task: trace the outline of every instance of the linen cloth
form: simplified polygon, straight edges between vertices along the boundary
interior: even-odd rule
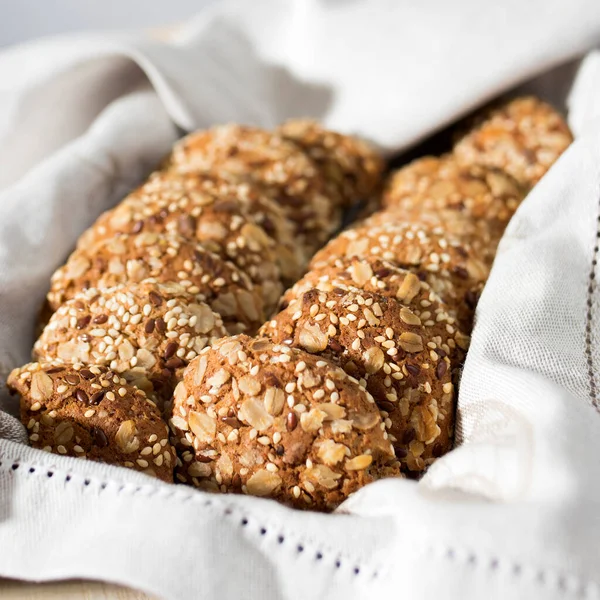
[[[27,438],[17,419],[15,401],[2,391],[0,419],[0,576],[40,581],[80,577],[123,583],[166,598],[354,599],[399,596],[418,598],[552,598],[600,596],[600,398],[599,294],[596,283],[600,203],[600,56],[592,53],[584,61],[569,98],[569,119],[578,139],[524,201],[508,228],[478,308],[476,326],[461,382],[456,449],[438,461],[420,482],[386,480],[365,487],[332,515],[299,512],[252,497],[208,495],[182,486],[166,485],[132,471],[34,451],[22,443]],[[498,0],[494,3],[396,0],[256,0],[251,3],[224,3],[202,14],[172,43],[150,41],[141,34],[70,36],[17,47],[0,54],[0,378],[29,359],[35,316],[53,271],[66,257],[80,232],[149,173],[183,131],[227,121],[271,126],[291,116],[317,116],[329,127],[366,136],[389,154],[406,148],[503,91],[583,55],[600,42],[600,15],[596,0]],[[536,79],[533,88],[563,102],[562,91],[571,87],[572,65]]]

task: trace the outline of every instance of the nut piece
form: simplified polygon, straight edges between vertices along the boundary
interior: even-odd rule
[[[421,324],[421,319],[416,315],[412,311],[405,307],[400,310],[400,317],[403,322],[409,325],[420,326]]]
[[[210,465],[206,463],[198,462],[193,462],[188,468],[188,474],[193,477],[209,477],[212,472]]]
[[[405,332],[400,335],[399,342],[400,347],[407,352],[411,353],[415,353],[420,352],[424,349],[421,337],[417,334],[409,332]]]
[[[125,453],[132,453],[139,449],[140,444],[139,440],[136,436],[137,432],[136,426],[134,420],[128,420],[121,423],[115,437],[116,442],[120,450]]]
[[[356,457],[352,459],[346,461],[345,466],[346,470],[361,470],[365,469],[370,466],[373,460],[373,456],[364,454]]]
[[[249,375],[245,375],[238,380],[238,387],[241,392],[250,396],[256,396],[261,390],[261,384],[256,379]]]
[[[373,275],[373,271],[370,265],[364,262],[356,261],[351,266],[349,270],[353,282],[357,284],[360,287],[364,286],[370,279]]]
[[[299,344],[309,352],[314,353],[322,351],[326,349],[328,344],[328,336],[322,332],[317,324],[312,325],[306,324],[300,332],[299,335]]]
[[[212,377],[207,380],[207,385],[214,388],[219,388],[229,380],[231,376],[229,372],[225,369],[221,369],[215,373]]]
[[[207,414],[194,411],[190,411],[189,416],[189,427],[200,442],[204,443],[208,443],[212,442],[216,434],[216,420]]]
[[[264,400],[264,404],[266,409],[269,414],[277,416],[282,412],[285,401],[285,395],[282,389],[271,387],[266,390]]]
[[[280,477],[275,473],[270,472],[265,469],[261,469],[252,475],[247,481],[246,485],[248,493],[255,496],[266,496],[272,493],[281,485],[282,481]]]
[[[51,378],[43,371],[38,371],[32,374],[31,389],[31,398],[38,401],[43,401],[47,400],[52,396],[53,390],[53,383]]]
[[[354,415],[351,422],[353,427],[359,430],[363,431],[367,431],[371,429],[378,423],[378,419],[376,415],[371,413],[369,414],[364,414]]]
[[[365,369],[368,374],[372,374],[376,373],[382,369],[385,361],[385,356],[382,350],[378,346],[373,346],[367,350],[363,353],[363,357],[365,362]]]
[[[54,439],[57,444],[65,444],[73,438],[74,434],[74,430],[71,423],[65,421],[60,423],[59,423],[54,432]]]
[[[137,359],[137,366],[143,369],[148,370],[152,368],[156,364],[156,360],[152,353],[145,349],[142,348],[138,350],[136,355]]]
[[[421,287],[421,283],[419,279],[413,272],[407,274],[402,284],[398,290],[397,295],[397,299],[401,301],[406,303],[410,303],[419,292]]]
[[[321,427],[324,421],[328,414],[318,408],[314,408],[309,411],[301,414],[300,421],[301,427],[306,433],[314,432],[318,431]]]
[[[340,474],[335,472],[329,466],[317,464],[311,468],[306,470],[304,476],[308,481],[326,488],[327,489],[335,489],[338,485],[338,480],[343,476]]]
[[[319,445],[318,456],[321,461],[327,465],[333,466],[339,463],[346,455],[346,451],[347,447],[343,444],[337,443],[332,440],[326,439]]]
[[[322,411],[326,414],[325,421],[335,420],[339,419],[343,419],[346,415],[346,411],[344,407],[333,403],[322,403],[318,405],[318,409]],[[375,416],[376,420],[377,418],[376,414]]]
[[[273,423],[273,418],[267,411],[263,403],[258,399],[254,397],[245,400],[242,404],[238,413],[238,418],[243,421],[247,422],[250,426],[261,432],[269,428]]]

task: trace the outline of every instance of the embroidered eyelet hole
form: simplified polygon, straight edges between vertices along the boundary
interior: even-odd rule
[[[322,560],[323,556],[321,552],[317,552],[316,556],[316,560]]]
[[[53,477],[54,473],[52,471],[48,471],[47,473],[47,477],[49,478]]]
[[[284,536],[280,535],[279,535],[277,539],[277,541],[279,544],[283,544],[285,539]]]
[[[335,562],[335,566],[338,570],[341,566],[341,564],[340,560],[336,560]]]
[[[19,464],[15,463],[14,462],[11,467],[13,471],[15,471],[19,468]]]
[[[87,486],[89,486],[91,482],[89,479],[85,479],[84,481],[84,485]]]
[[[244,518],[241,521],[241,525],[243,526],[247,526],[248,524],[248,519]]]
[[[267,530],[265,528],[261,528],[260,531],[260,535],[264,536],[267,532]]]
[[[66,475],[65,480],[66,482],[70,482],[71,480],[71,475]]]
[[[298,545],[297,547],[297,551],[298,553],[302,553],[304,551],[304,547],[302,545]]]
[[[28,472],[31,474],[35,472],[35,468],[34,467],[30,467]]]
[[[354,575],[359,575],[360,573],[360,568],[358,567],[354,567],[353,571]]]

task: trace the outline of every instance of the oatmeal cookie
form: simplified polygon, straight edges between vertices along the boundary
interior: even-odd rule
[[[470,333],[472,327],[473,313],[483,286],[488,277],[490,268],[467,242],[448,236],[442,227],[430,227],[413,223],[389,223],[379,226],[363,226],[343,232],[315,255],[310,268],[320,268],[339,259],[377,257],[413,272],[421,279],[429,284],[434,291],[446,304],[450,313],[457,318],[461,330],[466,333]]]
[[[7,384],[11,392],[20,394],[21,419],[27,430],[32,447],[67,456],[78,457],[137,470],[167,482],[172,482],[175,454],[168,438],[168,429],[154,403],[148,399],[144,391],[129,384],[116,372],[106,367],[76,365],[45,365],[38,363],[31,363],[11,372]]]
[[[33,355],[39,362],[68,363],[79,363],[87,365],[106,365],[130,382],[159,400],[169,400],[175,385],[181,378],[184,367],[206,346],[226,334],[221,317],[177,284],[159,284],[147,281],[139,284],[122,285],[100,291],[94,288],[78,293],[55,312],[34,347]]]
[[[427,215],[437,217],[445,224],[447,232],[454,235],[463,235],[471,230],[472,244],[479,237],[485,238],[488,231],[494,239],[499,240],[512,216],[525,196],[526,190],[511,177],[498,169],[474,165],[461,165],[451,155],[439,158],[428,157],[417,160],[394,173],[390,179],[383,197],[384,207],[397,209],[401,217],[408,221],[417,221]],[[379,213],[379,219],[386,213]]]
[[[254,333],[264,320],[263,303],[260,292],[243,272],[231,262],[208,250],[203,246],[175,234],[160,235],[155,232],[141,232],[137,234],[123,234],[103,240],[91,246],[84,246],[75,250],[65,265],[57,270],[52,277],[48,301],[50,307],[53,311],[80,292],[93,287],[101,290],[123,284],[134,284],[150,279],[158,284],[177,283],[198,300],[206,303],[223,318],[223,323],[229,333]]]
[[[301,147],[315,163],[323,174],[327,183],[332,189],[330,196],[340,198],[344,207],[350,207],[360,201],[368,201],[378,190],[385,165],[380,155],[364,141],[352,136],[345,135],[324,129],[315,121],[308,119],[294,119],[284,123],[275,132]]]
[[[392,298],[365,291],[349,291],[335,287],[330,293],[314,289],[294,301],[261,329],[260,333],[280,345],[290,345],[324,357],[338,364],[348,373],[359,380],[373,396],[385,419],[385,424],[395,448],[396,455],[410,471],[421,471],[437,457],[450,449],[454,418],[454,393],[452,379],[452,361],[456,346],[467,340],[454,326],[447,324],[447,313],[433,298],[406,306]],[[415,291],[420,288],[414,281]]]
[[[316,165],[296,144],[276,134],[252,127],[236,125],[224,125],[191,134],[176,144],[165,168],[186,173],[218,173],[221,177],[236,181],[250,181],[259,186],[272,199],[281,206],[294,228],[294,234],[309,256],[328,239],[341,223],[340,198],[330,197],[325,178]]]
[[[475,118],[473,125],[457,142],[454,149],[455,158],[463,164],[470,165],[479,164],[503,170],[529,189],[533,187],[573,141],[572,135],[562,116],[548,104],[534,97],[521,97],[491,108]]]
[[[380,414],[370,394],[355,380],[328,361],[282,345],[275,345],[264,339],[253,339],[241,335],[220,341],[191,362],[175,392],[171,427],[178,454],[176,479],[216,492],[235,492],[273,498],[292,506],[320,510],[332,510],[352,493],[367,483],[382,477],[399,475],[399,469]]]
[[[255,252],[256,238],[266,234],[270,239],[267,245],[274,250],[265,257],[277,263],[281,275],[285,281],[294,281],[304,269],[307,259],[294,237],[294,231],[282,209],[261,190],[246,181],[232,181],[210,174],[199,175],[164,172],[156,172],[141,186],[114,208],[106,212],[79,238],[78,247],[87,246],[120,233],[159,232],[177,233],[187,239],[203,242],[209,239],[213,244],[223,241],[220,247],[210,248],[219,254],[226,251],[224,244],[232,245],[230,251],[245,247],[247,252]],[[234,232],[241,233],[242,237],[227,238],[223,231],[230,223]],[[260,263],[260,257],[242,265]],[[233,220],[223,219],[228,215],[236,215]],[[248,243],[242,244],[246,236]]]

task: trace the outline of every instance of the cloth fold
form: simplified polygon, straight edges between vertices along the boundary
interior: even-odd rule
[[[484,9],[478,1],[413,3],[407,0],[259,0],[218,4],[185,25],[179,37],[168,44],[134,35],[70,36],[11,49],[0,54],[0,384],[12,368],[28,361],[35,317],[54,269],[64,260],[80,233],[103,211],[117,202],[158,163],[182,131],[230,120],[269,127],[293,115],[321,118],[326,126],[367,137],[389,154],[406,148],[509,88],[537,76],[527,87],[562,105],[569,88],[569,120],[578,138],[522,204],[508,228],[480,304],[460,391],[456,449],[435,463],[421,482],[386,480],[365,487],[331,516],[296,511],[252,497],[209,495],[186,487],[162,484],[132,471],[35,451],[23,444],[23,429],[14,418],[17,407],[0,386],[0,574],[0,576],[42,581],[78,577],[118,582],[167,598],[368,598],[400,593],[414,598],[552,598],[600,596],[597,507],[600,502],[599,325],[596,278],[600,177],[600,60],[594,51],[584,61],[573,85],[571,67],[538,77],[592,49],[600,38],[600,18],[596,0],[499,0]]]

